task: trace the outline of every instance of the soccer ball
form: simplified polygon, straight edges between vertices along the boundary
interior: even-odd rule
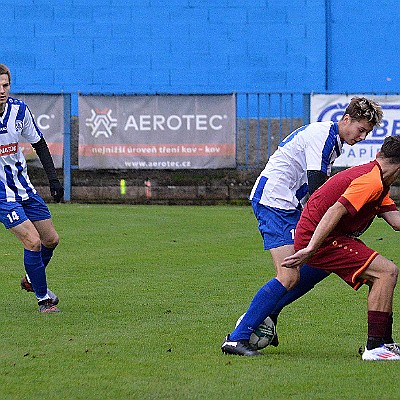
[[[270,345],[276,334],[276,328],[274,323],[269,316],[258,326],[258,328],[254,330],[250,337],[249,342],[250,346],[256,350],[262,349]],[[244,314],[239,317],[236,323],[235,328],[240,323],[245,314]]]

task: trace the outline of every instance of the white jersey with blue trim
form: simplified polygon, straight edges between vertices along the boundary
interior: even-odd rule
[[[261,174],[257,179],[249,197],[250,200],[258,202],[264,205],[286,210],[295,209],[302,209],[307,197],[308,189],[307,171],[315,170],[321,171],[330,177],[333,162],[341,153],[342,147],[337,123],[328,121],[326,122],[317,122],[298,128],[282,141],[275,152],[270,158]]]
[[[32,115],[28,107],[23,101],[9,97],[5,106],[5,110],[0,118],[0,201],[5,201],[9,202],[16,201],[27,200],[30,194],[37,192],[28,177],[25,157],[19,144],[19,140],[21,136],[28,142],[32,144],[37,143],[43,136],[35,123]]]

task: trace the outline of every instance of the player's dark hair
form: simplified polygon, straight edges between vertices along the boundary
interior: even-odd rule
[[[363,119],[366,119],[376,127],[379,126],[382,120],[383,114],[382,110],[380,105],[373,101],[364,97],[353,97],[350,102],[345,111],[344,115],[347,114],[353,119],[359,121]]]
[[[0,75],[4,74],[8,75],[9,81],[10,84],[11,82],[11,73],[8,67],[4,64],[0,64]]]
[[[390,163],[393,163],[400,164],[400,136],[390,136],[386,137],[381,148],[380,153],[386,158],[390,160]]]

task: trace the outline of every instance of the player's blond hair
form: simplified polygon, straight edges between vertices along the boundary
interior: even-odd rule
[[[383,113],[381,106],[377,103],[370,99],[363,97],[353,97],[350,102],[345,111],[344,115],[348,114],[352,119],[359,121],[365,119],[371,123],[374,127],[378,127],[382,121]]]
[[[4,64],[0,64],[0,75],[4,74],[8,75],[9,81],[11,84],[11,73],[9,68]]]

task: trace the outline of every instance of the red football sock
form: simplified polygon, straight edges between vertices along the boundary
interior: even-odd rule
[[[390,313],[389,316],[388,322],[387,329],[385,333],[384,339],[384,343],[393,343],[394,341],[393,337],[392,336],[393,315],[393,313]]]
[[[391,323],[390,318],[390,313],[386,312],[378,311],[368,311],[368,337],[367,348],[369,349],[380,346],[384,342],[383,338],[385,337],[390,330]]]

